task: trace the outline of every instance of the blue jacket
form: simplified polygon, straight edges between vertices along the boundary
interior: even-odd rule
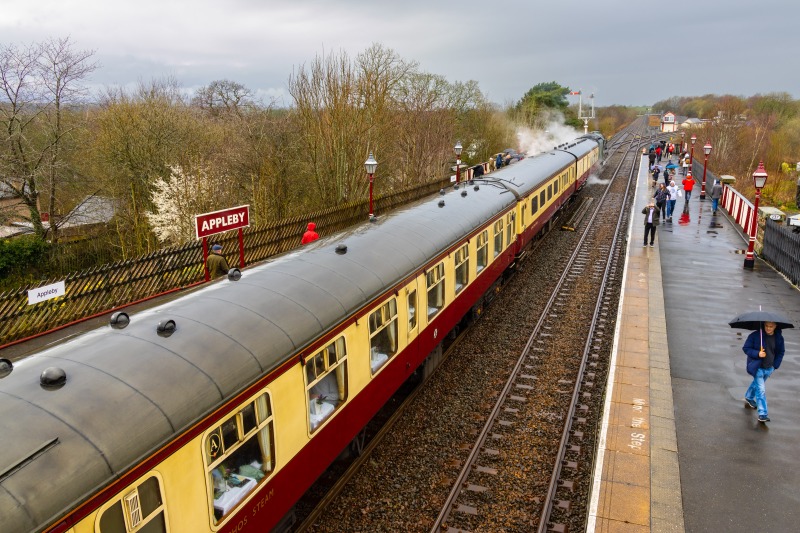
[[[748,337],[743,347],[743,351],[747,354],[747,373],[755,377],[758,368],[760,368],[762,359],[759,356],[761,345],[761,340],[759,331],[754,331]],[[780,329],[776,329],[774,333],[775,339],[775,356],[773,364],[774,369],[778,369],[782,361],[785,350],[784,341]],[[766,335],[763,329],[761,334]]]

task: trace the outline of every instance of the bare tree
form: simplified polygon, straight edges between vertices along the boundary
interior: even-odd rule
[[[68,171],[64,156],[64,147],[77,125],[66,120],[67,107],[78,103],[85,90],[80,84],[97,66],[90,61],[94,51],[74,51],[68,38],[51,40],[22,49],[12,45],[0,48],[0,89],[4,100],[1,105],[3,138],[0,156],[0,179],[11,192],[25,204],[30,213],[28,218],[37,236],[44,238],[47,231],[42,221],[40,200],[44,197],[45,207],[51,215],[49,225],[53,240],[57,239],[58,222],[55,216],[58,206],[59,187],[66,178]]]

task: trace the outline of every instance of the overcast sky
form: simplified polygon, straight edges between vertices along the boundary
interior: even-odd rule
[[[445,76],[450,82],[476,80],[489,99],[500,104],[514,102],[536,83],[554,81],[585,94],[595,93],[595,105],[648,105],[671,96],[695,96],[709,93],[743,95],[784,91],[800,99],[800,0],[706,0],[681,2],[605,0],[542,1],[538,0],[495,2],[461,0],[169,0],[0,0],[0,44],[22,46],[52,38],[69,37],[75,50],[94,50],[99,67],[89,81],[96,86],[135,86],[137,82],[172,76],[185,88],[192,89],[223,78],[239,82],[269,101],[274,96],[288,104],[287,81],[293,70],[319,55],[344,50],[353,57],[376,42],[395,51],[402,59],[417,61],[423,71]]]

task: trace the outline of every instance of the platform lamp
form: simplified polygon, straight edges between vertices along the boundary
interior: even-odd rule
[[[365,162],[364,165],[369,178],[369,220],[374,222],[377,218],[374,216],[373,203],[373,188],[374,174],[376,170],[378,163],[374,158],[371,151],[368,158]]]
[[[756,193],[754,207],[752,214],[749,235],[749,241],[748,248],[744,262],[744,268],[751,269],[754,267],[754,247],[757,233],[758,215],[758,211],[761,189],[765,186],[768,176],[764,167],[763,161],[760,161],[758,168],[752,175]]]
[[[460,158],[463,148],[461,142],[457,140],[456,146],[455,144],[454,149],[456,156],[456,185],[458,185],[460,181],[460,166],[461,162]]]
[[[695,134],[693,134],[690,139],[691,143],[690,156],[690,169],[693,169],[693,156],[694,146],[697,138]]]
[[[684,150],[685,152],[685,131],[681,131],[680,133],[681,137],[681,154]]]
[[[707,165],[708,159],[713,148],[708,140],[703,147],[704,154],[705,154],[703,174],[701,190],[700,200],[705,200],[706,194],[706,175]]]

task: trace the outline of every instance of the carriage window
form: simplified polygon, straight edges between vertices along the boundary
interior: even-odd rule
[[[468,245],[465,245],[455,252],[455,293],[457,294],[469,283],[469,268]]]
[[[547,199],[550,200],[552,196],[552,183],[550,184],[548,184],[547,191]]]
[[[494,225],[494,257],[497,257],[500,253],[503,247],[503,220],[498,220]]]
[[[526,216],[527,204],[523,204],[522,209],[521,223],[524,230],[526,223]]]
[[[209,488],[213,502],[215,524],[218,523],[233,511],[272,471],[274,467],[273,453],[274,444],[273,421],[269,395],[265,393],[244,405],[233,415],[207,434],[204,447]]]
[[[413,289],[408,295],[408,319],[409,321],[408,326],[409,332],[416,328],[417,322],[416,312],[417,306],[417,291]]]
[[[396,299],[392,298],[369,316],[370,338],[370,365],[373,374],[381,367],[397,352],[397,332],[398,328],[397,309]]]
[[[559,181],[557,180],[553,182],[554,193],[556,193],[557,194],[559,190]]]
[[[537,213],[538,209],[538,196],[534,196],[532,200],[531,214],[533,215],[533,214]]]
[[[546,194],[544,190],[542,190],[539,196],[539,200],[541,207],[544,207],[546,203],[546,198],[545,194]]]
[[[305,361],[306,388],[309,407],[309,425],[312,432],[340,406],[347,400],[347,378],[346,345],[343,335]]]
[[[486,267],[488,259],[488,230],[485,230],[477,236],[476,272],[479,273]]]
[[[439,312],[443,308],[445,299],[444,296],[444,264],[440,263],[426,273],[427,297],[427,302],[428,310],[427,315],[429,320]]]
[[[100,533],[124,533],[133,532],[162,533],[166,532],[165,506],[159,479],[155,476],[151,476],[130,491],[124,494],[122,498],[101,513],[96,530]]]
[[[515,213],[511,213],[506,216],[506,232],[507,230],[506,239],[506,246],[509,246],[512,240],[513,234],[513,225],[515,218]]]

